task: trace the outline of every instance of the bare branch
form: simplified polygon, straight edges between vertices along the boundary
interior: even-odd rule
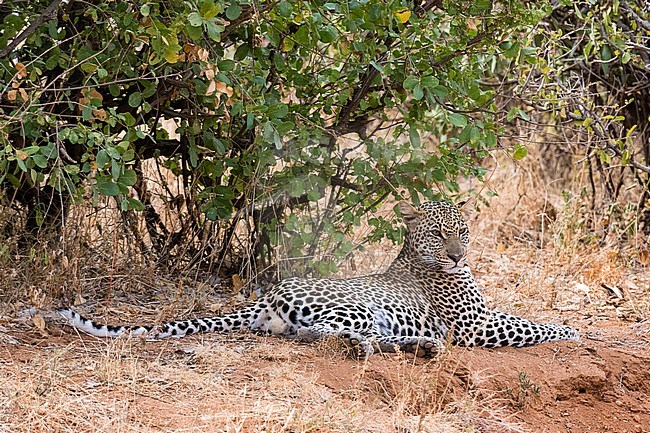
[[[10,53],[24,40],[35,31],[40,25],[56,16],[57,9],[62,0],[54,0],[39,17],[26,28],[16,38],[0,51],[0,58],[6,57]]]

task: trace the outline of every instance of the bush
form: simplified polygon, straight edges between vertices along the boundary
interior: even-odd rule
[[[497,121],[494,89],[479,80],[496,67],[514,32],[537,22],[549,10],[535,3],[431,0],[415,4],[396,0],[310,1],[167,0],[158,2],[94,0],[87,2],[53,0],[0,4],[4,16],[0,33],[0,99],[0,186],[23,225],[20,245],[31,246],[44,231],[56,231],[72,205],[85,200],[98,207],[107,196],[123,211],[141,220],[146,230],[135,234],[141,249],[152,252],[166,263],[222,262],[229,257],[234,272],[242,267],[242,256],[253,255],[264,268],[275,264],[274,253],[280,244],[288,257],[306,257],[303,268],[292,262],[293,271],[317,268],[322,274],[332,271],[334,262],[353,248],[346,234],[389,197],[433,198],[458,192],[457,176],[482,176],[480,161],[497,143],[504,126]],[[372,219],[369,240],[401,237],[398,229],[384,219]],[[160,214],[174,213],[174,224]]]

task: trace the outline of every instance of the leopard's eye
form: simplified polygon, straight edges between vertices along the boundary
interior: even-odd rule
[[[438,230],[432,230],[431,233],[434,237],[439,238],[443,238],[442,233]]]
[[[468,232],[468,228],[466,227],[461,227],[459,230],[459,235],[466,235]]]

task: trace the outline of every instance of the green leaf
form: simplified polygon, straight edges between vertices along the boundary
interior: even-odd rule
[[[503,55],[507,58],[512,58],[516,57],[519,53],[520,47],[520,43],[518,42],[513,42],[503,53]]]
[[[225,29],[225,27],[221,25],[218,25],[213,22],[209,22],[211,21],[205,23],[208,34],[209,37],[213,40],[217,42],[221,42],[221,34]]]
[[[293,7],[291,3],[287,1],[282,1],[278,4],[277,9],[279,13],[282,17],[287,18],[291,17],[293,11]]]
[[[220,13],[222,9],[222,5],[220,3],[216,3],[212,0],[206,0],[200,3],[200,7],[199,12],[202,17],[207,20],[210,20],[215,17]]]
[[[447,87],[441,85],[437,85],[432,89],[430,89],[434,95],[438,97],[439,98],[444,99],[448,94],[449,93]]]
[[[336,29],[332,26],[324,26],[319,32],[319,39],[324,43],[330,43],[338,38],[338,33]],[[370,62],[373,63],[375,62]]]
[[[409,138],[411,145],[415,148],[420,148],[421,144],[420,135],[416,128],[410,126],[409,131]]]
[[[92,114],[93,110],[90,106],[86,105],[85,104],[82,108],[82,117],[84,121],[88,121],[92,118]]]
[[[144,210],[144,206],[138,199],[131,197],[130,197],[126,199],[128,205],[128,209],[129,209],[137,211],[142,211]]]
[[[111,162],[111,158],[108,155],[106,151],[102,149],[103,150],[99,150],[96,156],[95,160],[98,167],[98,168],[102,169]]]
[[[24,148],[21,150],[29,155],[34,155],[40,152],[40,147],[38,146],[29,146]]]
[[[127,186],[132,186],[136,184],[137,180],[137,176],[135,171],[131,169],[126,169],[119,177],[118,183],[119,182]]]
[[[420,100],[422,99],[424,95],[424,91],[420,83],[418,82],[414,87],[412,93],[413,91],[413,98],[416,100]]]
[[[120,194],[120,190],[117,184],[112,181],[110,177],[98,177],[96,180],[96,186],[99,193],[103,195],[110,196],[116,196]]]
[[[517,144],[514,148],[513,157],[516,160],[520,160],[522,159],[527,155],[528,151],[526,147]]]
[[[304,46],[306,46],[310,45],[310,36],[309,27],[305,25],[302,25],[296,32],[293,39],[298,43]]]
[[[190,25],[194,27],[198,27],[202,26],[203,22],[203,20],[200,15],[196,12],[193,12],[188,15],[188,21]]]
[[[495,133],[491,132],[490,132],[486,135],[485,139],[485,143],[487,147],[492,148],[496,147],[497,143],[497,137]]]
[[[163,52],[163,56],[168,63],[173,64],[178,62],[180,54],[181,47],[177,44],[173,44],[165,47]]]
[[[122,169],[123,165],[118,161],[114,159],[112,160],[111,161],[111,176],[113,180],[117,182],[122,172]]]
[[[283,118],[288,114],[288,107],[287,105],[282,103],[277,103],[279,104],[274,104],[268,107],[267,114],[267,115],[270,119],[274,119]]]
[[[460,113],[450,113],[449,115],[448,113],[448,118],[451,124],[457,127],[464,128],[467,124],[467,117],[464,115]]]
[[[187,34],[192,40],[197,41],[201,39],[203,35],[203,28],[199,26],[200,27],[190,26],[186,26],[185,30]]]
[[[294,122],[290,121],[284,121],[276,125],[276,129],[280,135],[285,135],[287,134],[295,128],[295,126]]]
[[[193,168],[196,168],[198,165],[198,155],[196,146],[190,146],[188,152],[190,160],[190,163]]]
[[[94,73],[97,68],[97,66],[91,63],[86,61],[81,64],[80,67],[84,72],[90,73]]]
[[[404,89],[408,90],[412,90],[418,83],[419,85],[419,80],[417,77],[410,75],[412,76],[409,76],[404,80],[403,85]]]
[[[128,102],[131,107],[136,108],[141,105],[142,99],[142,95],[140,92],[136,91],[131,94],[128,99]]]
[[[35,164],[40,168],[46,168],[48,165],[48,160],[45,156],[38,154],[32,156],[32,160],[33,159]]]
[[[123,115],[125,120],[124,121],[126,126],[134,126],[136,123],[136,119],[128,112],[126,112],[121,115]]]
[[[609,70],[610,66],[608,62],[612,59],[612,51],[609,45],[608,44],[604,44],[601,49],[601,61],[602,59],[601,66],[602,70],[605,75],[608,75]]]
[[[242,11],[242,9],[238,2],[232,2],[228,8],[226,10],[226,16],[229,20],[233,20],[237,19],[240,15]]]
[[[65,165],[63,169],[64,169],[65,172],[71,175],[77,175],[80,173],[80,169],[78,165],[68,164],[69,165]]]
[[[32,181],[33,184],[37,184],[39,180],[38,181],[40,173],[33,169],[30,169],[30,177]]]
[[[119,149],[115,147],[111,146],[109,146],[105,148],[106,152],[112,159],[116,160],[120,160],[121,158],[121,154]]]
[[[625,51],[622,55],[621,57],[621,61],[623,64],[627,64],[631,59],[632,57],[629,51]]]
[[[492,6],[492,1],[488,0],[477,0],[473,2],[472,1],[470,12],[471,10],[471,14],[478,15],[487,11],[489,11]]]
[[[217,66],[220,72],[229,72],[234,70],[236,63],[232,60],[226,59],[224,59],[217,62]]]
[[[430,89],[432,89],[436,88],[439,84],[439,82],[437,78],[432,76],[424,76],[420,81],[421,85],[425,88]]]
[[[52,55],[47,59],[45,66],[47,70],[51,70],[55,68],[59,65],[60,53],[61,52],[57,49],[58,50],[54,50]]]
[[[40,153],[45,157],[49,159],[55,159],[58,153],[57,147],[52,143],[49,143],[45,146],[41,146],[40,149]]]

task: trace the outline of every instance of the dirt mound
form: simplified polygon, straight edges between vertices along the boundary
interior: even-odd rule
[[[442,410],[469,395],[483,402],[488,401],[492,411],[496,409],[514,425],[518,422],[524,431],[572,433],[589,432],[650,432],[650,351],[637,347],[632,349],[624,343],[612,341],[595,341],[588,338],[579,343],[552,343],[523,349],[503,348],[494,350],[454,348],[440,359],[430,362],[416,360],[400,362],[393,357],[386,359],[374,357],[365,365],[363,374],[359,373],[358,365],[347,361],[334,366],[319,362],[317,382],[340,394],[360,385],[364,388],[364,397],[369,404],[377,400],[394,407],[401,406],[411,416],[425,416],[433,410]]]
[[[639,432],[650,431],[650,357],[648,353],[641,354],[605,343],[586,341],[580,344],[558,343],[523,349],[504,348],[497,351],[484,351],[465,354],[468,369],[484,374],[487,386],[492,392],[501,392],[507,397],[510,408],[516,413],[516,418],[529,426],[532,431],[547,432]]]

